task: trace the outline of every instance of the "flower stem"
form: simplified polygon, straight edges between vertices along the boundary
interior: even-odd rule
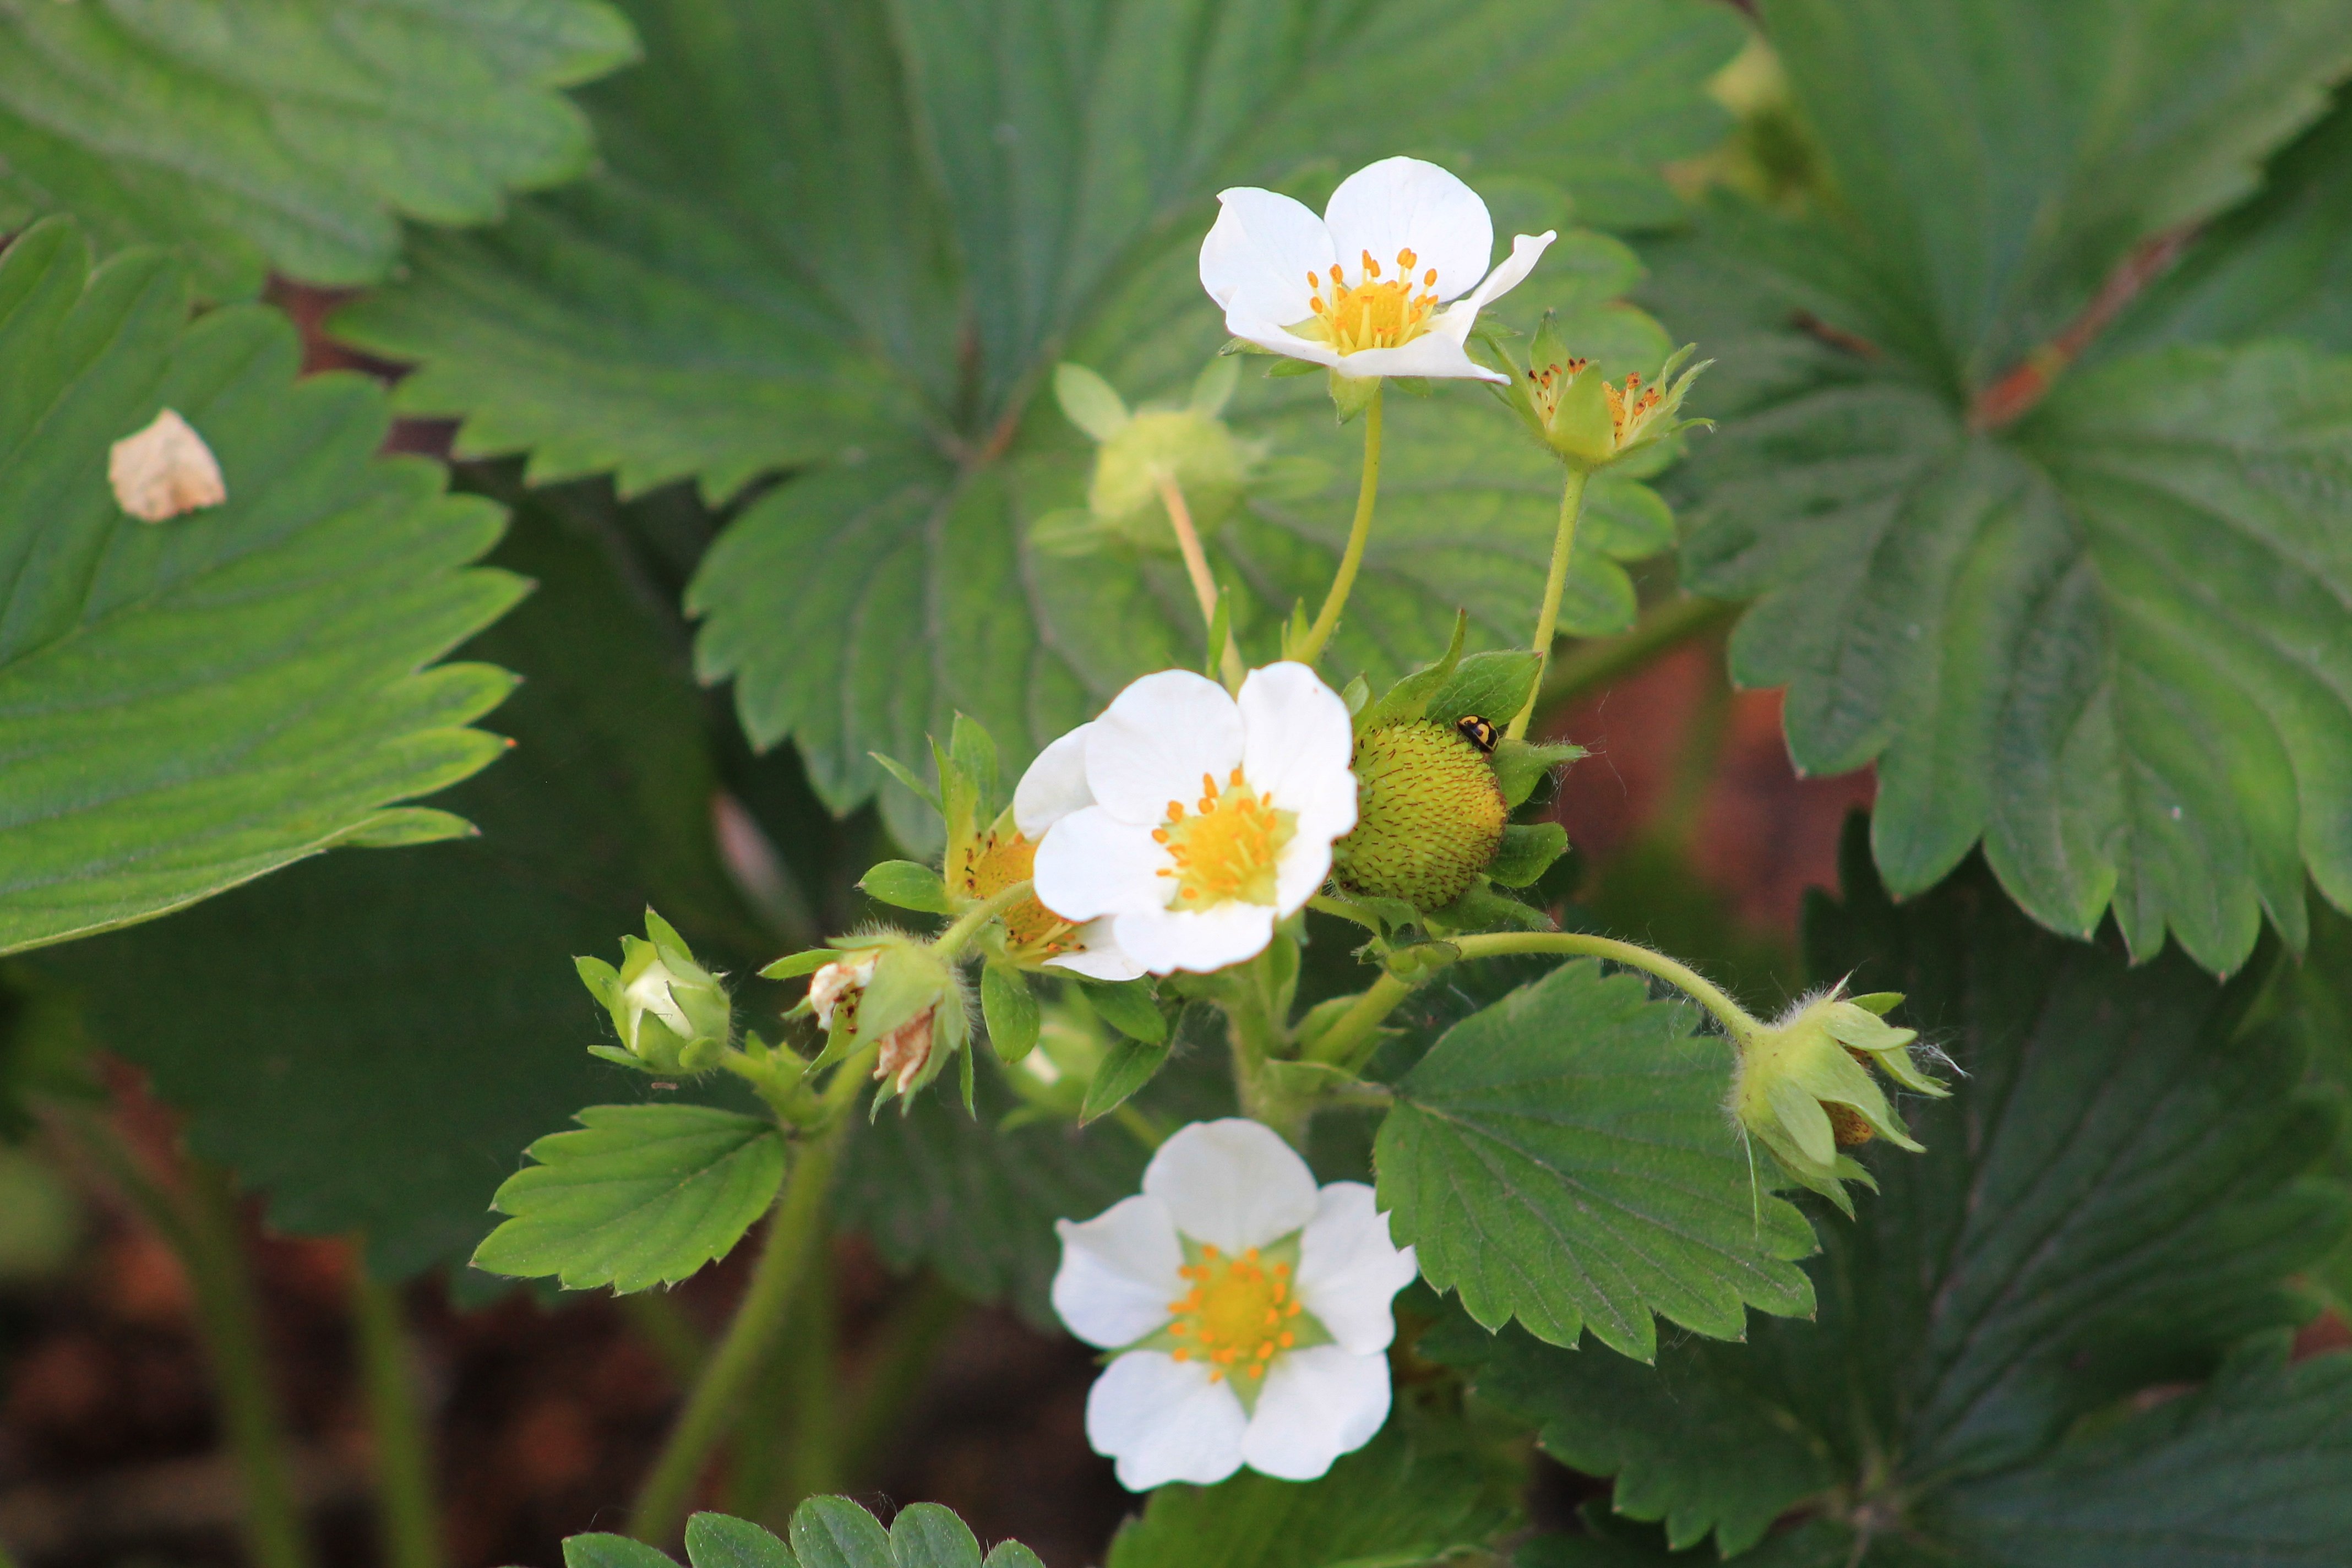
[[[1710,634],[1738,618],[1742,605],[1678,595],[1645,611],[1634,627],[1621,636],[1583,642],[1553,662],[1539,689],[1538,712],[1555,713],[1593,692],[1637,672],[1686,643]]]
[[[933,951],[942,959],[954,959],[989,921],[1033,895],[1033,882],[1024,879],[1003,889],[968,910],[932,942]]]
[[[1174,475],[1164,469],[1155,469],[1154,478],[1166,510],[1209,634],[1215,634],[1219,588],[1212,574],[1184,497]],[[1220,649],[1216,650],[1221,670],[1229,688],[1236,689],[1247,673],[1235,643],[1229,631]]]
[[[354,1260],[352,1279],[352,1314],[374,1460],[379,1532],[385,1568],[441,1568],[445,1561],[436,1503],[431,1446],[415,1394],[416,1373],[398,1290],[368,1276],[362,1261]]]
[[[1552,953],[1599,957],[1653,974],[1678,987],[1715,1016],[1736,1043],[1744,1046],[1763,1026],[1724,991],[1680,962],[1634,943],[1583,932],[1502,932],[1455,937],[1447,943],[1459,960],[1524,953]],[[1360,1069],[1379,1043],[1381,1025],[1434,969],[1409,981],[1386,973],[1313,1042],[1307,1057],[1352,1072]]]
[[[1365,410],[1365,449],[1359,497],[1350,531],[1337,574],[1323,605],[1302,643],[1291,651],[1291,656],[1310,666],[1316,663],[1336,627],[1360,566],[1377,497],[1381,450],[1384,382],[1376,387]]]
[[[812,1251],[822,1241],[824,1197],[842,1146],[848,1108],[862,1085],[876,1047],[869,1046],[841,1063],[823,1093],[824,1128],[801,1142],[767,1230],[763,1248],[748,1288],[722,1339],[708,1359],[634,1505],[628,1531],[638,1540],[658,1547],[676,1537],[705,1463],[736,1416],[742,1394],[769,1354]]]
[[[1559,613],[1582,506],[1588,475],[1583,470],[1570,467],[1564,481],[1551,559],[1532,645],[1540,659],[1537,680],[1530,688],[1527,700],[1507,725],[1507,739],[1522,740],[1539,700],[1544,668],[1548,667],[1555,637]]]

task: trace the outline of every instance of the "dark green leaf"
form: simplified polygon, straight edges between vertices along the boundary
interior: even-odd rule
[[[1302,1485],[1248,1472],[1210,1488],[1173,1484],[1155,1490],[1144,1512],[1123,1527],[1112,1543],[1108,1568],[1411,1568],[1486,1544],[1503,1521],[1486,1495],[1486,1481],[1476,1463],[1464,1453],[1426,1447],[1408,1417],[1401,1413],[1368,1447],[1339,1459],[1324,1478]]]
[[[610,1285],[620,1294],[677,1282],[727,1253],[773,1201],[785,1170],[785,1143],[772,1121],[696,1105],[591,1106],[577,1115],[583,1130],[541,1137],[525,1151],[537,1163],[510,1176],[495,1194],[494,1205],[509,1216],[475,1251],[473,1265],[490,1272],[520,1277],[555,1276],[567,1289]]]
[[[158,1095],[188,1115],[190,1145],[270,1196],[270,1224],[302,1235],[364,1231],[371,1268],[389,1279],[466,1258],[494,1220],[488,1203],[523,1145],[587,1104],[649,1092],[646,1079],[597,1064],[583,1048],[613,1035],[573,973],[572,954],[610,952],[619,934],[639,929],[649,903],[671,914],[695,943],[742,954],[773,951],[744,923],[712,847],[710,813],[716,782],[683,661],[608,568],[602,545],[526,505],[494,560],[539,582],[539,591],[465,651],[515,668],[527,679],[499,715],[515,754],[441,799],[483,826],[481,838],[387,854],[339,852],[317,858],[162,921],[39,952],[28,962],[79,994],[91,1037],[147,1072]],[[267,954],[267,983],[252,982],[257,954]]]
[[[581,113],[554,90],[609,71],[636,52],[626,21],[598,0],[529,0],[501,5],[331,0],[231,0],[195,6],[118,0],[118,4],[11,5],[0,19],[0,225],[16,229],[36,215],[67,208],[83,216],[107,248],[150,239],[184,247],[215,298],[251,296],[272,270],[310,282],[351,285],[382,279],[399,249],[401,219],[473,225],[500,216],[507,192],[569,180],[588,167],[591,138]]]
[[[701,1511],[688,1518],[683,1539],[691,1568],[796,1568],[792,1553],[779,1538],[753,1522],[721,1514]]]
[[[1501,728],[1524,706],[1540,670],[1541,659],[1530,650],[1517,649],[1475,654],[1465,659],[1431,700],[1423,716],[1430,721],[1448,725],[1465,716],[1486,717]]]
[[[1654,1313],[1719,1339],[1741,1334],[1748,1304],[1780,1314],[1809,1312],[1812,1290],[1793,1262],[1815,1245],[1803,1217],[1784,1200],[1763,1192],[1723,1110],[1731,1058],[1721,1037],[1695,1035],[1692,1007],[1651,999],[1639,978],[1603,976],[1596,961],[1579,960],[1455,1026],[1393,1087],[1398,1100],[1378,1134],[1379,1194],[1398,1243],[1415,1245],[1423,1278],[1459,1295],[1472,1316],[1491,1330],[1516,1317],[1540,1339],[1570,1346],[1585,1327],[1612,1349],[1647,1361],[1656,1352]]]
[[[625,1536],[608,1533],[593,1533],[566,1538],[562,1549],[566,1568],[673,1568],[668,1558],[654,1548]]]
[[[856,886],[877,900],[900,908],[941,915],[951,913],[953,907],[939,871],[926,865],[895,859],[873,866]]]
[[[1617,1510],[1664,1521],[1677,1544],[1714,1528],[1727,1551],[1749,1542],[1778,1512],[1832,1490],[1886,1535],[1867,1559],[2030,1565],[2159,1562],[2180,1568],[2292,1559],[2346,1526],[2352,1460],[2340,1396],[2352,1360],[2334,1356],[2287,1374],[2268,1351],[2240,1351],[2203,1393],[2158,1405],[2149,1391],[2207,1376],[2251,1336],[2277,1334],[2309,1312],[2309,1301],[2284,1282],[2341,1237],[2349,1208],[2343,1188],[2303,1175],[2336,1134],[2333,1108],[2296,1094],[2302,1051],[2290,1028],[2244,1023],[2255,984],[2218,987],[2178,955],[2133,969],[2111,946],[2087,947],[2035,931],[1973,867],[1936,896],[1895,907],[1874,884],[1858,832],[1849,846],[1847,903],[1816,907],[1809,926],[1814,972],[1906,993],[1903,1016],[1947,1048],[1966,1076],[1951,1098],[1907,1107],[1925,1154],[1873,1158],[1882,1194],[1860,1199],[1857,1222],[1825,1230],[1815,1323],[1758,1322],[1746,1347],[1688,1342],[1665,1348],[1654,1374],[1510,1333],[1480,1347],[1465,1327],[1435,1353],[1484,1362],[1473,1375],[1484,1394],[1542,1424],[1545,1446],[1571,1462],[1618,1475]],[[1843,1529],[1828,1563],[1853,1560]],[[1780,1537],[1754,1561],[1783,1562]]]
[[[192,322],[183,271],[153,249],[126,254],[93,274],[79,230],[58,221],[17,237],[0,261],[0,953],[119,927],[185,906],[341,842],[403,843],[450,836],[458,821],[392,805],[462,780],[499,753],[498,738],[466,727],[506,696],[512,678],[484,664],[429,665],[516,602],[525,584],[506,573],[467,568],[498,539],[499,514],[484,500],[444,495],[442,471],[415,458],[377,459],[387,417],[376,385],[350,374],[296,379],[300,346],[283,316],[257,307],[220,310]],[[168,407],[190,421],[220,461],[226,502],[152,524],[124,513],[108,485],[110,446],[143,429]]]
[[[2207,967],[2227,973],[2244,963],[2265,914],[2299,942],[2305,868],[2337,903],[2352,903],[2352,840],[2326,802],[2347,786],[2352,573],[2322,544],[2352,470],[2352,364],[2280,345],[2158,351],[2068,378],[2023,423],[1999,434],[1975,429],[1919,363],[1862,357],[1785,329],[1796,310],[1870,337],[1881,331],[1823,238],[1726,211],[1705,249],[1685,250],[1669,289],[1731,371],[1719,388],[1737,414],[1698,451],[1694,474],[1708,487],[1685,544],[1686,579],[1699,591],[1758,599],[1733,637],[1733,673],[1744,684],[1789,686],[1783,716],[1792,757],[1809,773],[1878,765],[1874,850],[1889,882],[1906,894],[1931,887],[1979,839],[2010,893],[2054,930],[2086,935],[2111,908],[2136,953],[2152,955],[2169,931]]]

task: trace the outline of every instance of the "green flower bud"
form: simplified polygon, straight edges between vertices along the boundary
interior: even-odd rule
[[[1509,811],[1488,759],[1457,727],[1417,721],[1373,727],[1357,736],[1351,764],[1358,782],[1359,821],[1352,832],[1334,844],[1334,874],[1343,889],[1360,895],[1405,900],[1423,910],[1439,909],[1455,901],[1496,856]]]
[[[1239,373],[1237,362],[1218,359],[1203,373],[1186,408],[1146,407],[1132,411],[1101,376],[1082,366],[1066,363],[1056,367],[1055,392],[1066,416],[1100,445],[1087,498],[1092,526],[1148,549],[1173,552],[1176,543],[1163,518],[1162,480],[1173,480],[1186,500],[1193,525],[1205,538],[1239,505],[1263,447],[1235,437],[1219,416]]]
[[[1919,1070],[1910,1056],[1916,1031],[1891,1026],[1880,1016],[1902,999],[1894,993],[1843,998],[1834,990],[1799,1004],[1777,1024],[1743,1038],[1729,1106],[1739,1125],[1761,1142],[1790,1177],[1853,1212],[1842,1181],[1853,1178],[1875,1186],[1861,1165],[1839,1152],[1881,1136],[1909,1152],[1921,1151],[1892,1108],[1872,1068],[1915,1092],[1942,1098],[1948,1089]]]
[[[874,1078],[886,1083],[883,1098],[903,1097],[929,1084],[971,1037],[970,1004],[961,974],[927,942],[900,931],[885,928],[838,940],[841,956],[815,970],[804,1006],[829,1037],[824,1058],[832,1060],[869,1043],[877,1047]]]
[[[1711,426],[1711,420],[1682,420],[1678,415],[1691,384],[1711,361],[1683,369],[1696,345],[1686,345],[1666,359],[1655,384],[1644,389],[1639,374],[1628,374],[1622,388],[1605,381],[1589,361],[1565,352],[1549,313],[1531,343],[1529,364],[1517,368],[1509,400],[1523,422],[1564,464],[1587,472],[1618,462],[1687,427]]]
[[[672,927],[650,909],[646,911],[646,940],[623,936],[624,963],[618,970],[601,960],[583,957],[574,961],[583,983],[609,1012],[625,1049],[594,1047],[597,1054],[664,1075],[692,1075],[714,1067],[731,1036],[731,1006],[718,975],[701,966]]]

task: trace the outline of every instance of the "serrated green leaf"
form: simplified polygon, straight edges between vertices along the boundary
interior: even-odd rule
[[[954,906],[940,873],[929,866],[901,860],[882,862],[869,869],[856,886],[877,900],[899,908],[942,915],[951,913]]]
[[[1097,367],[1127,399],[1184,402],[1224,334],[1194,275],[1219,187],[1305,177],[1409,145],[1472,170],[1501,203],[1570,185],[1590,222],[1654,222],[1675,211],[1656,166],[1705,148],[1723,121],[1700,86],[1739,46],[1738,21],[1706,0],[1379,0],[1336,24],[1310,0],[1214,4],[1200,14],[1090,0],[1067,15],[1029,0],[885,7],[639,0],[648,66],[584,93],[610,165],[581,187],[526,204],[495,234],[420,237],[412,279],[343,311],[337,331],[419,368],[399,388],[403,409],[458,416],[461,455],[530,450],[534,481],[613,469],[626,493],[691,477],[714,499],[770,470],[804,470],[736,518],[693,584],[703,674],[732,681],[744,726],[761,747],[793,737],[827,805],[845,810],[881,790],[893,833],[920,846],[929,832],[866,753],[909,756],[960,708],[984,721],[1016,766],[1144,670],[1200,665],[1202,633],[1175,554],[1119,545],[1075,558],[1034,547],[1029,532],[1081,503],[1094,448],[1044,396],[1051,355]],[[1334,657],[1389,678],[1422,658],[1464,606],[1487,644],[1521,641],[1552,538],[1558,473],[1468,388],[1454,388],[1393,418],[1382,521]],[[1237,516],[1202,525],[1242,647],[1270,658],[1280,616],[1327,584],[1353,500],[1353,433],[1334,429],[1319,384],[1245,378],[1226,415],[1239,435],[1273,441],[1259,492]],[[1655,496],[1600,496],[1571,576],[1563,624],[1591,632],[1625,625],[1633,599],[1619,562],[1666,547]],[[1563,289],[1579,300],[1622,259],[1601,240],[1565,249]],[[1636,311],[1600,312],[1594,330],[1633,330]]]
[[[1423,1275],[1436,1288],[1456,1291],[1472,1316],[1492,1330],[1515,1318],[1539,1338],[1567,1346],[1586,1328],[1610,1348],[1646,1362],[1656,1352],[1655,1315],[1718,1339],[1744,1332],[1747,1306],[1786,1315],[1812,1310],[1812,1288],[1792,1261],[1813,1249],[1811,1230],[1791,1205],[1760,1190],[1724,1110],[1730,1048],[1720,1037],[1695,1036],[1692,1007],[1652,999],[1634,976],[1603,977],[1596,961],[1579,960],[1454,1026],[1393,1088],[1398,1100],[1377,1136],[1378,1190],[1398,1243],[1415,1245]]]
[[[1832,773],[1875,761],[1881,779],[1874,837],[1881,870],[1906,894],[1934,885],[1980,838],[2010,893],[2053,929],[2086,935],[2111,909],[2137,953],[2152,954],[2170,933],[2207,967],[2227,973],[2244,963],[2265,915],[2299,942],[2305,868],[2337,903],[2352,902],[2352,844],[2328,801],[2346,788],[2345,735],[2352,732],[2347,570],[2319,542],[2352,475],[2352,364],[2282,345],[2152,352],[2068,377],[2025,421],[1999,433],[1976,430],[1915,363],[1865,359],[1785,330],[1793,308],[1871,336],[1873,306],[1843,286],[1821,237],[1724,211],[1708,244],[1667,266],[1672,297],[1706,302],[1693,325],[1722,351],[1735,414],[1694,458],[1694,479],[1708,488],[1685,543],[1685,579],[1699,590],[1758,598],[1732,638],[1733,673],[1743,685],[1788,685],[1783,721],[1800,770]]]
[[[2112,947],[2086,947],[2036,931],[1973,866],[1939,893],[1895,907],[1874,882],[1859,829],[1848,842],[1846,903],[1816,902],[1808,921],[1813,971],[1906,992],[1905,1014],[1967,1074],[1951,1098],[1906,1108],[1926,1153],[1874,1160],[1883,1192],[1824,1234],[1815,1323],[1758,1322],[1746,1347],[1685,1342],[1664,1349],[1654,1373],[1541,1345],[1514,1331],[1482,1344],[1467,1324],[1432,1353],[1471,1362],[1481,1394],[1541,1424],[1544,1446],[1573,1465],[1618,1476],[1617,1511],[1664,1521],[1677,1546],[1714,1531],[1724,1552],[1740,1551],[1784,1510],[1832,1491],[1895,1507],[1893,1537],[1928,1561],[2046,1565],[2155,1562],[2203,1568],[2311,1551],[2342,1529],[2352,1451],[2342,1407],[2323,1408],[2318,1390],[2341,1390],[2352,1359],[2334,1355],[2287,1376],[2247,1336],[2280,1335],[2310,1310],[2285,1279],[2343,1234],[2352,1206],[2343,1187],[2303,1175],[2336,1135],[2333,1108],[2295,1093],[2303,1052],[2289,1028],[2244,1021],[2254,984],[2218,987],[2179,955],[2133,969]],[[2138,1398],[2153,1386],[2201,1379],[2234,1356],[2205,1392],[2165,1405]],[[1814,1562],[1777,1537],[1750,1561]],[[1853,1537],[1838,1527],[1827,1562],[1852,1561]]]
[[[1111,1545],[1107,1568],[1412,1568],[1482,1546],[1496,1533],[1504,1518],[1486,1498],[1486,1480],[1470,1456],[1427,1443],[1402,1413],[1367,1447],[1340,1458],[1324,1477],[1301,1484],[1249,1472],[1211,1487],[1175,1484],[1156,1489],[1144,1511],[1123,1525]]]
[[[145,1071],[156,1093],[187,1116],[190,1145],[268,1196],[271,1226],[300,1235],[364,1232],[371,1270],[398,1279],[436,1264],[461,1265],[494,1221],[488,1199],[524,1144],[584,1105],[647,1092],[645,1075],[600,1066],[583,1048],[613,1036],[574,973],[572,955],[608,952],[653,903],[675,916],[698,943],[764,957],[771,941],[747,926],[713,850],[709,806],[717,784],[694,689],[638,596],[608,571],[604,547],[542,507],[525,503],[492,560],[540,584],[531,597],[464,649],[526,678],[498,720],[517,742],[515,757],[438,798],[483,827],[481,837],[385,854],[337,852],[306,861],[166,920],[39,951],[24,961],[78,997],[91,1038]],[[257,954],[268,954],[268,983],[224,984],[224,975],[252,976]]]
[[[113,0],[113,4],[9,5],[0,15],[0,207],[13,228],[35,214],[73,210],[109,248],[152,240],[182,247],[214,298],[250,297],[272,270],[312,283],[351,285],[381,279],[399,251],[401,219],[477,225],[500,216],[507,192],[557,184],[588,168],[591,138],[582,114],[556,91],[623,65],[636,50],[626,21],[599,0],[524,0],[493,6],[451,0],[234,0],[196,6],[161,0]]]
[[[0,595],[9,605],[0,658],[0,953],[105,931],[178,909],[353,837],[401,839],[446,818],[386,814],[393,801],[445,788],[499,755],[498,738],[467,727],[507,695],[512,678],[484,664],[431,664],[515,603],[526,586],[510,574],[468,567],[499,534],[499,511],[479,499],[445,496],[441,470],[416,460],[375,458],[387,420],[375,385],[349,374],[296,380],[300,347],[282,315],[256,308],[222,309],[192,322],[184,273],[152,249],[125,255],[93,273],[79,230],[59,221],[17,237],[0,261],[0,380],[12,389],[0,421]],[[107,480],[110,445],[141,430],[170,406],[206,439],[225,473],[226,502],[151,525],[121,510]]]
[[[1161,1045],[1169,1040],[1168,1020],[1155,1001],[1152,984],[1147,980],[1114,984],[1083,980],[1076,983],[1087,1005],[1105,1022],[1129,1038],[1150,1045]]]
[[[537,1163],[502,1183],[493,1202],[509,1217],[475,1250],[474,1267],[520,1278],[555,1276],[567,1289],[610,1285],[620,1294],[677,1282],[726,1254],[773,1201],[785,1170],[785,1142],[772,1121],[709,1107],[656,1104],[590,1107],[577,1115],[583,1130],[541,1137],[526,1151]]]
[[[689,1517],[685,1529],[684,1542],[691,1568],[797,1568],[793,1556],[782,1540],[754,1522],[714,1512],[698,1512]]]
[[[675,1568],[670,1560],[655,1548],[625,1536],[600,1532],[570,1537],[563,1542],[562,1550],[566,1568]]]

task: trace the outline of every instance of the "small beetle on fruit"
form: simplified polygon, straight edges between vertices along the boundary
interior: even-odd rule
[[[1495,752],[1498,737],[1498,731],[1489,721],[1475,715],[1466,715],[1455,721],[1455,729],[1483,754],[1490,755]]]

